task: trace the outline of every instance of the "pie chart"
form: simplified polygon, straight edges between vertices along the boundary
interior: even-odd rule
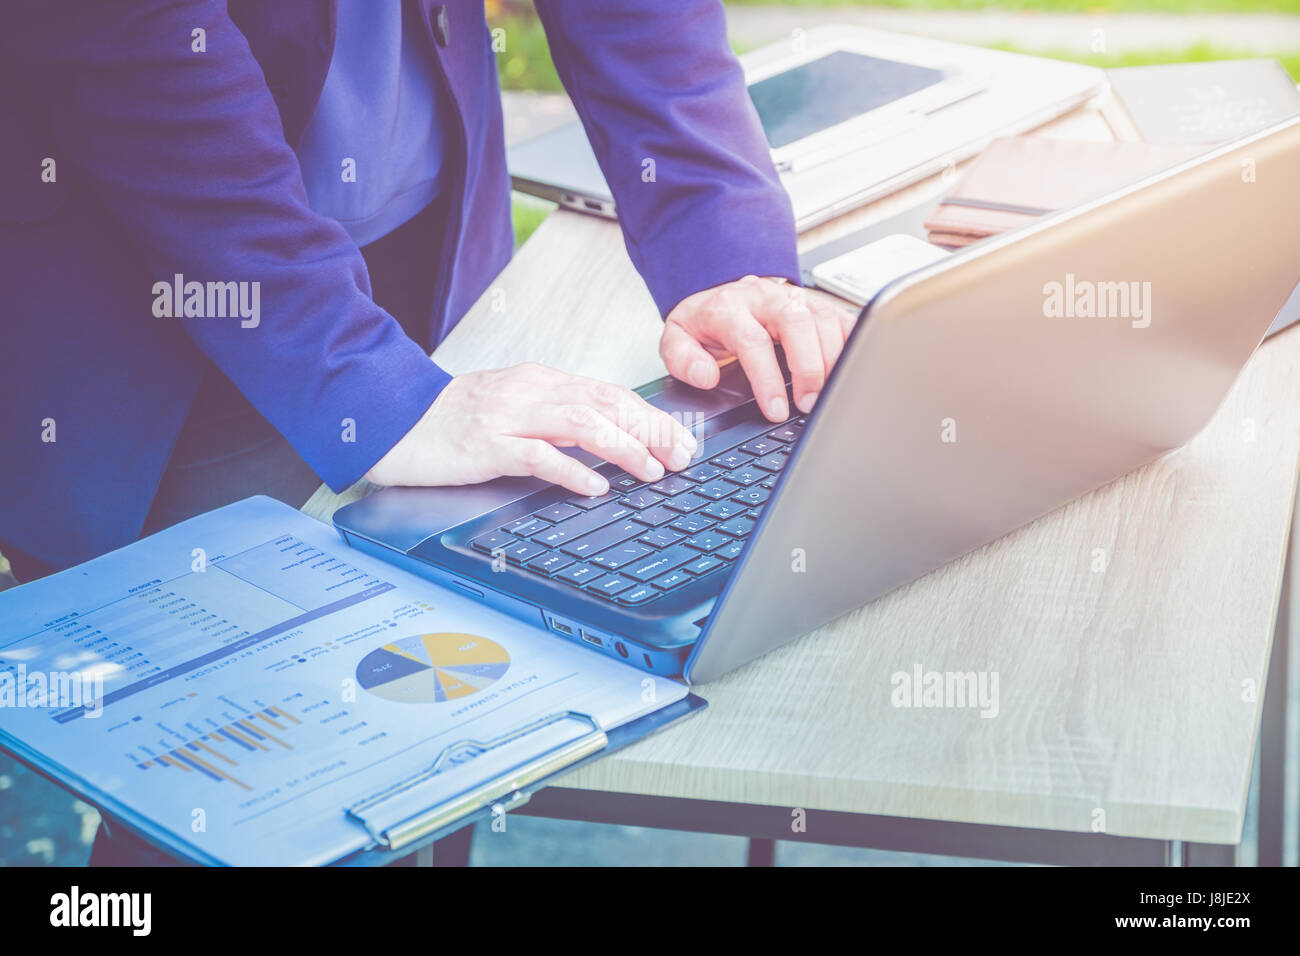
[[[510,664],[509,655],[502,646],[481,636],[459,633],[434,633],[408,637],[386,644],[363,657],[357,667],[356,676],[361,686],[377,696],[391,701],[407,703],[439,703],[476,694],[489,686],[506,673]]]

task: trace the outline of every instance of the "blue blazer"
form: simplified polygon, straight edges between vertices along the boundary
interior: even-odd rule
[[[68,566],[136,538],[208,361],[216,363],[333,490],[357,480],[412,427],[449,379],[371,298],[364,260],[340,225],[310,210],[293,148],[318,99],[333,51],[336,0],[131,0],[15,0],[7,6],[0,37],[0,272],[5,333],[0,343],[0,538],[54,566]],[[581,116],[619,207],[628,252],[664,314],[688,294],[751,273],[798,277],[792,216],[727,39],[718,0],[537,0],[555,62]],[[512,254],[509,193],[494,54],[482,3],[419,1],[438,56],[438,78],[455,112],[444,161],[452,198],[431,337],[439,339],[485,290]],[[254,327],[236,317],[158,317],[154,285],[185,281],[260,283],[260,322]],[[643,160],[655,160],[654,181],[643,181]]]

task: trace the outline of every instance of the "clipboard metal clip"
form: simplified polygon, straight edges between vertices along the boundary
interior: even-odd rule
[[[528,802],[531,788],[544,779],[605,748],[608,743],[607,735],[592,716],[575,711],[564,711],[549,715],[508,733],[486,741],[463,739],[444,748],[429,767],[347,807],[345,814],[362,825],[376,843],[389,850],[399,850],[484,808],[500,806],[502,812],[514,809]],[[389,824],[378,823],[370,819],[387,804],[436,776],[485,753],[515,742],[565,720],[575,720],[590,726],[586,732],[454,797]]]

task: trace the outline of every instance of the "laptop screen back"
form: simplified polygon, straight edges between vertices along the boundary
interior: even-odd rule
[[[947,78],[942,70],[840,50],[749,85],[749,92],[760,118],[770,146],[776,150],[939,83]]]

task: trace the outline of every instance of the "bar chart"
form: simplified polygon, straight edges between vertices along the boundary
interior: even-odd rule
[[[242,760],[295,749],[285,738],[291,736],[292,727],[302,724],[300,720],[280,707],[274,706],[258,710],[187,742],[167,752],[137,763],[138,769],[147,770],[153,768],[172,769],[187,773],[196,773],[218,782],[229,782],[246,791],[254,789],[238,777],[237,770]]]

